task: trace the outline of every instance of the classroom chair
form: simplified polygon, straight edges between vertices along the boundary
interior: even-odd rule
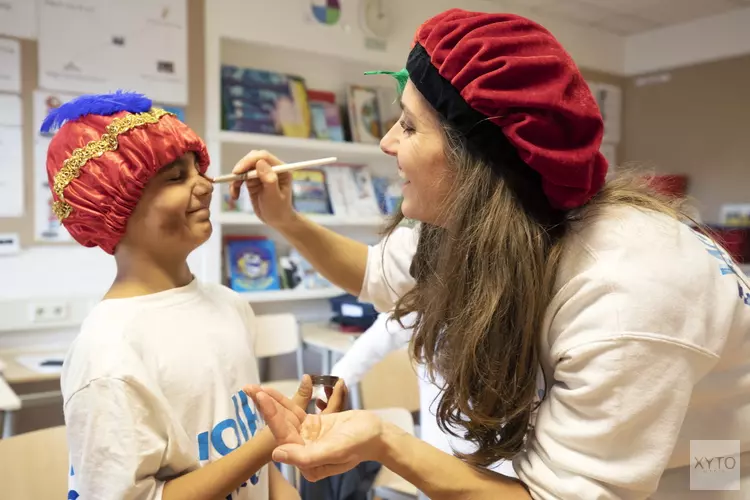
[[[69,465],[65,427],[59,426],[16,435],[9,438],[0,440],[0,498],[15,499],[66,499],[68,488],[67,482]]]
[[[255,353],[257,358],[262,359],[275,357],[292,353],[296,353],[297,379],[273,380],[264,382],[263,385],[274,388],[284,395],[290,398],[296,393],[300,381],[304,373],[303,368],[301,340],[298,323],[294,314],[268,314],[266,315],[258,315],[256,325]]]
[[[269,314],[256,316],[255,356],[259,359],[271,358],[292,353],[296,353],[297,379],[274,380],[263,382],[263,385],[275,389],[288,398],[293,397],[296,392],[303,374],[302,347],[299,327],[296,318],[293,314]],[[299,482],[298,474],[295,468],[281,463],[281,471],[285,478],[297,488]]]

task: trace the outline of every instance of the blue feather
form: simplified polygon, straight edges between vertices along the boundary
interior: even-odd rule
[[[108,116],[121,111],[127,111],[131,113],[145,112],[151,109],[152,101],[143,94],[119,90],[114,93],[83,95],[73,99],[50,111],[48,115],[43,122],[40,131],[46,133],[59,128],[66,122],[91,114]]]

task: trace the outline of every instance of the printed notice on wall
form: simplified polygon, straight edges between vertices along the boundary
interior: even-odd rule
[[[604,135],[603,140],[605,143],[618,144],[621,138],[622,102],[622,91],[618,86],[600,83],[591,83],[590,87],[600,109],[604,123]]]
[[[24,203],[23,194],[23,164],[22,141],[22,103],[19,95],[0,95],[0,217],[19,217],[23,215],[23,207]]]
[[[16,40],[0,38],[0,91],[20,93],[21,89],[21,79],[20,75],[21,71],[20,43]]]
[[[159,102],[182,105],[187,102],[187,49],[186,0],[112,0],[105,2],[98,0],[39,0],[39,69],[40,87],[64,92],[85,93],[105,93],[121,88],[138,91]]]
[[[36,37],[36,25],[37,1],[31,0],[0,0],[0,35],[4,35],[22,38],[32,39]]]
[[[39,131],[42,123],[49,111],[74,98],[73,94],[49,92],[38,90],[34,94],[33,113],[34,117],[33,128],[35,133],[34,140],[34,213],[35,240],[45,242],[63,242],[72,241],[71,237],[52,211],[52,196],[47,177],[46,166],[47,151],[53,134],[43,134]]]

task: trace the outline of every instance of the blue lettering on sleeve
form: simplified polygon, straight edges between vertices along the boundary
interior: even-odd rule
[[[742,300],[744,304],[750,306],[750,292],[745,292],[743,285],[750,288],[750,286],[742,273],[734,264],[733,259],[720,247],[711,239],[695,230],[693,232],[707,248],[707,252],[721,262],[720,271],[722,275],[733,275],[737,278],[737,282],[739,294],[739,298]]]
[[[248,396],[243,392],[245,391],[241,391],[238,393],[240,398],[242,408],[244,412],[250,431],[251,435],[254,436],[256,432],[257,428],[256,421],[257,421],[257,417],[250,407]]]
[[[211,441],[215,450],[222,456],[225,456],[239,446],[241,442],[237,423],[232,419],[226,419],[215,426],[211,433]],[[237,444],[234,448],[230,448],[225,442],[223,436],[223,432],[228,429],[234,430],[236,436]]]
[[[211,431],[203,432],[197,435],[199,460],[203,462],[210,460],[211,447],[221,456],[225,456],[239,447],[243,442],[247,442],[256,432],[258,428],[258,417],[251,407],[249,397],[242,391],[238,391],[232,398],[236,420],[232,418],[225,419],[214,426]],[[233,430],[236,438],[236,446],[230,447],[224,439],[224,432],[229,429]],[[247,482],[243,483],[237,491],[248,486],[248,482],[253,485],[259,484],[259,476],[255,473]],[[231,500],[232,493],[225,498]]]
[[[233,404],[237,421],[245,441],[248,441],[250,437],[248,433],[247,429],[240,415],[239,410],[239,406],[237,401],[238,395],[233,395],[232,400]]]
[[[202,461],[208,460],[210,457],[209,442],[209,436],[208,432],[203,432],[198,435],[199,456],[199,460]]]

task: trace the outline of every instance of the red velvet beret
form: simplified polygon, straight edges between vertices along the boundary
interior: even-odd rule
[[[517,15],[469,12],[459,9],[452,9],[433,17],[418,29],[406,68],[412,82],[438,112],[461,131],[469,135],[479,122],[490,120],[515,148],[523,161],[540,174],[543,190],[552,207],[564,210],[582,206],[603,187],[608,162],[599,151],[603,134],[603,120],[595,99],[573,60],[548,30],[533,22]]]
[[[150,100],[139,94],[111,94],[80,97],[52,111],[43,124],[42,133],[63,124],[50,143],[47,155],[47,174],[54,201],[53,210],[74,239],[86,247],[98,246],[111,255],[125,232],[127,222],[138,202],[145,186],[160,169],[192,151],[202,172],[208,167],[209,159],[205,144],[190,128],[170,113],[158,108],[152,108]]]

